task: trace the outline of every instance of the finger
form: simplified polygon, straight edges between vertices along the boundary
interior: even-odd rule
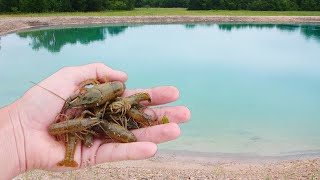
[[[125,97],[130,96],[130,95],[142,92],[148,93],[150,95],[151,99],[151,103],[146,102],[146,101],[141,103],[147,105],[157,105],[169,103],[175,101],[179,98],[179,92],[177,88],[173,86],[160,86],[162,87],[157,87],[149,89],[142,89],[126,90],[124,94],[122,95]]]
[[[102,79],[107,76],[110,81],[120,81],[124,82],[126,81],[128,77],[126,73],[121,71],[114,70],[102,63],[92,63],[94,64],[89,64],[82,66],[81,65],[79,69],[83,72],[82,73],[85,79],[98,79],[98,80]]]
[[[119,81],[123,82],[127,81],[128,77],[126,73],[121,71],[114,70],[102,63],[92,63],[94,64],[89,64],[81,66],[73,67],[66,67],[62,69],[61,70],[66,78],[67,78],[75,80],[75,83],[78,84],[83,81],[90,79],[92,79],[103,80],[105,76],[106,77],[111,81]]]
[[[157,148],[156,144],[149,142],[136,142],[134,143],[114,143],[102,144],[98,149],[96,155],[96,164],[100,164],[100,163],[116,161],[127,160],[138,160],[153,157],[157,150]]]
[[[149,108],[145,109],[144,112],[145,113],[150,115],[151,116],[156,116],[151,119],[161,121],[164,115],[168,118],[169,122],[176,123],[183,123],[189,121],[189,120],[191,116],[190,110],[187,107],[183,106],[174,106],[170,107],[168,106],[164,106],[166,107]]]
[[[176,139],[176,138],[180,136],[180,130],[179,126],[175,123],[171,123],[167,124],[164,124],[150,127],[134,130],[132,131],[135,135],[137,137],[138,141],[144,142],[148,142],[159,143],[165,142]]]

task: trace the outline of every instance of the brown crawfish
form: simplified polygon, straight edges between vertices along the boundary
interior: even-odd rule
[[[137,141],[137,140],[133,133],[125,128],[119,125],[102,119],[94,118],[84,118],[82,119],[74,119],[61,122],[53,124],[49,127],[49,134],[54,135],[59,135],[82,132],[86,134],[96,134],[97,131],[100,135],[106,136],[116,141],[117,142],[133,142]],[[96,129],[99,128],[100,130]],[[93,128],[93,130],[90,129]]]
[[[126,88],[124,83],[119,81],[114,81],[116,82],[111,82],[100,84],[93,85],[93,87],[91,88],[81,88],[86,92],[82,94],[78,94],[69,98],[63,109],[68,109],[82,107],[96,107],[107,103],[122,95]]]
[[[141,101],[146,101],[151,102],[151,99],[149,94],[147,93],[139,93],[126,97],[118,97],[114,102],[110,104],[110,110],[112,114],[116,114],[121,113],[119,114],[123,115],[130,109],[132,105],[137,104]]]
[[[75,133],[85,131],[94,126],[102,122],[101,119],[95,118],[78,118],[76,119],[68,120],[61,122],[55,123],[49,126],[49,131],[48,129],[49,134],[54,135],[62,135],[66,133]]]
[[[125,143],[136,142],[137,140],[137,139],[133,133],[124,127],[112,122],[109,122],[105,120],[100,124],[94,127],[93,126],[93,130],[106,138],[110,138],[111,139],[115,142],[121,143]]]
[[[129,118],[131,118],[138,123],[141,124],[142,127],[146,127],[156,125],[160,124],[159,123],[155,121],[153,121],[152,116],[149,115],[143,112],[141,111],[143,110],[134,109],[136,108],[131,108],[131,109],[126,112],[128,113],[126,113]]]

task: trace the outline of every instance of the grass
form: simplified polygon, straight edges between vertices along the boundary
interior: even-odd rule
[[[232,10],[207,10],[193,11],[189,11],[184,8],[136,8],[135,10],[129,11],[114,11],[92,12],[69,12],[47,13],[33,13],[11,14],[0,14],[0,18],[3,17],[37,17],[58,16],[211,16],[215,15],[220,16],[320,16],[320,11],[254,11]]]

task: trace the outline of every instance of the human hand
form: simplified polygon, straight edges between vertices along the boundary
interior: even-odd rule
[[[65,151],[65,147],[63,143],[56,141],[54,137],[48,134],[48,127],[54,122],[55,118],[64,104],[64,101],[52,93],[37,86],[30,89],[19,100],[7,107],[14,129],[14,135],[16,139],[16,147],[18,150],[20,173],[29,170],[35,169],[58,170],[57,171],[71,169],[64,167],[59,167],[55,164],[64,159]],[[180,134],[180,128],[176,123],[187,122],[190,117],[190,112],[186,107],[180,106],[170,107],[152,108],[159,121],[165,115],[168,117],[171,123],[135,130],[132,132],[136,135],[138,142],[122,144],[123,143],[111,143],[103,144],[102,140],[94,140],[94,144],[91,148],[87,148],[79,143],[76,149],[75,156],[75,160],[80,166],[79,168],[111,161],[130,160],[135,160],[148,158],[153,156],[157,150],[156,144],[176,139]],[[38,84],[65,99],[74,94],[78,87],[79,83],[87,79],[99,79],[106,76],[112,81],[120,81],[125,82],[128,76],[123,72],[114,70],[100,63],[96,63],[83,66],[75,67],[67,67],[60,70],[43,81]],[[126,90],[123,96],[127,96],[139,92],[146,92],[150,94],[153,103],[146,105],[157,105],[169,103],[177,100],[179,96],[178,90],[175,87],[167,86],[148,89]]]

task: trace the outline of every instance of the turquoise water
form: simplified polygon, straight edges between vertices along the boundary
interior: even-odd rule
[[[29,81],[40,81],[64,66],[75,66],[100,61],[114,68],[126,71],[129,75],[128,88],[145,88],[163,85],[174,85],[180,89],[181,96],[178,102],[169,105],[187,105],[192,112],[192,118],[189,123],[181,125],[183,135],[178,140],[160,145],[161,149],[230,153],[254,153],[260,155],[277,155],[282,154],[315,151],[320,150],[320,26],[312,25],[265,25],[231,24],[182,24],[160,25],[131,25],[50,29],[36,30],[11,34],[1,37],[0,44],[0,79],[2,83],[0,90],[0,107],[8,104],[20,97],[26,90],[32,86]]]

